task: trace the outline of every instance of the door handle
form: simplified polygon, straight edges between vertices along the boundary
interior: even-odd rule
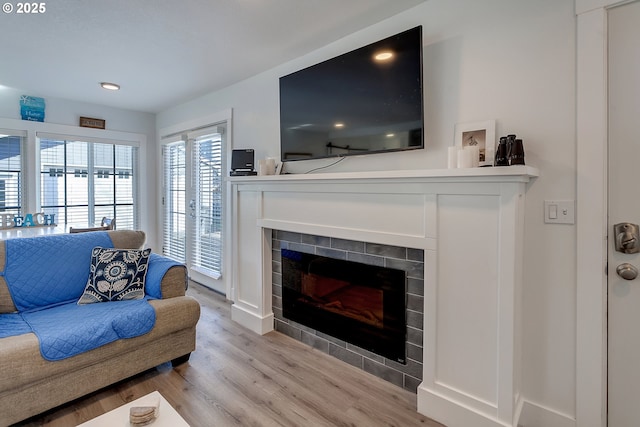
[[[615,250],[622,253],[631,254],[640,252],[640,229],[638,225],[630,223],[621,223],[614,225],[615,243]]]
[[[634,266],[628,263],[624,263],[619,265],[618,265],[616,269],[616,273],[622,278],[626,280],[634,280],[638,275],[638,269]]]

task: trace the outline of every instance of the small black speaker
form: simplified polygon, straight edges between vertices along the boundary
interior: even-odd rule
[[[235,148],[232,152],[232,161],[231,170],[254,170],[254,149],[241,149],[235,150]]]
[[[231,170],[231,175],[255,175],[256,173],[254,170],[254,149],[232,149]]]

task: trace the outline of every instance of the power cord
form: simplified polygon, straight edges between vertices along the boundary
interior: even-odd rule
[[[303,174],[308,174],[313,172],[319,170],[331,167],[345,160],[345,157],[341,157],[340,159],[328,165],[316,168],[308,171]]]

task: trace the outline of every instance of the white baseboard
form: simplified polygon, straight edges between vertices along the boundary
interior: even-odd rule
[[[521,400],[519,404],[519,416],[516,417],[517,421],[516,427],[576,427],[577,425],[575,418],[535,403],[525,400]]]
[[[557,411],[523,399],[519,399],[514,416],[513,422],[500,420],[488,414],[484,414],[476,409],[466,406],[459,402],[455,402],[421,385],[417,392],[417,400],[418,412],[450,427],[466,427],[470,426],[479,427],[576,427],[577,423],[575,418]]]
[[[417,406],[418,412],[443,424],[449,427],[511,427],[509,423],[503,422],[494,417],[483,413],[474,408],[469,407],[459,402],[456,402],[430,389],[423,385],[419,385],[417,392]]]
[[[256,314],[246,310],[238,304],[233,304],[231,307],[231,319],[236,322],[258,334],[263,335],[274,330],[274,317],[273,313],[263,317],[257,316]]]

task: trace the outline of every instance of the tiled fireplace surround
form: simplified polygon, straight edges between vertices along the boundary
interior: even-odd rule
[[[315,347],[320,347],[346,361],[409,389],[417,389],[417,411],[446,425],[470,425],[486,427],[517,426],[524,408],[534,408],[520,395],[521,335],[521,300],[525,195],[529,183],[539,172],[526,165],[499,168],[332,173],[228,178],[231,188],[231,260],[232,281],[229,297],[232,301],[232,319],[256,333],[265,334],[276,329],[295,336]],[[314,251],[347,251],[343,246],[364,244],[364,251],[353,252],[352,257],[370,257],[366,247],[384,251],[404,248],[411,260],[420,252],[424,255],[422,296],[415,281],[411,285],[410,331],[422,336],[410,338],[407,372],[398,370],[399,366],[302,327],[288,325],[279,319],[278,270],[279,245],[308,245],[308,239],[313,241]],[[422,329],[417,318],[422,298]],[[397,263],[397,258],[391,255],[388,260]]]
[[[415,393],[422,379],[424,284],[424,250],[356,241],[299,233],[273,230],[272,272],[273,308],[276,330],[308,344],[341,360]],[[388,267],[405,271],[407,275],[406,317],[407,323],[407,359],[406,364],[399,363],[285,318],[282,312],[282,291],[281,248],[338,259],[358,262],[371,265]]]

